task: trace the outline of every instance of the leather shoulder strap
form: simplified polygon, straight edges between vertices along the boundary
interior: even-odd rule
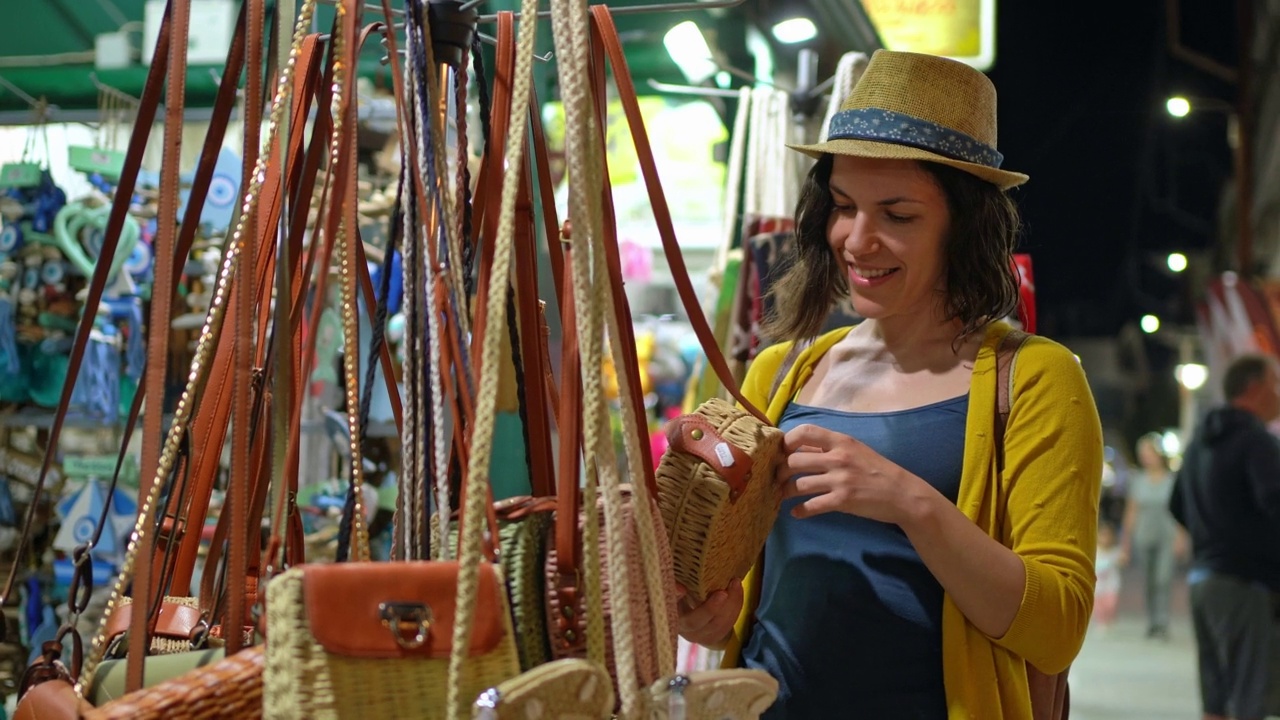
[[[648,188],[653,214],[675,286],[688,315],[693,329],[711,365],[723,385],[742,406],[763,422],[768,422],[767,416],[743,396],[704,314],[681,253],[669,207],[659,177],[655,160],[644,123],[635,88],[617,30],[607,7],[598,5],[591,9],[598,22],[605,50],[608,55],[621,102],[630,127],[643,177]]]
[[[1012,408],[1014,375],[1013,371],[1017,353],[1030,336],[1028,333],[1015,329],[1006,334],[997,349],[997,378],[995,429],[997,467],[1002,472],[1004,467],[1004,439],[1008,418]]]

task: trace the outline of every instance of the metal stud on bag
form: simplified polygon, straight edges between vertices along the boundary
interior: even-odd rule
[[[687,675],[680,674],[673,677],[668,684],[669,693],[668,698],[668,720],[686,720],[687,708],[687,702],[685,696],[685,692],[691,681]]]
[[[497,688],[491,688],[480,694],[475,703],[475,707],[478,711],[474,716],[473,720],[498,720],[497,708],[501,700],[501,694]]]

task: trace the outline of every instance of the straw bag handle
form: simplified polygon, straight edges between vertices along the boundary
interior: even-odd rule
[[[662,523],[655,517],[657,493],[655,486],[649,482],[636,482],[632,507],[639,536],[650,618],[632,618],[633,628],[627,637],[636,635],[639,629],[652,630],[654,647],[660,663],[674,667],[675,653],[667,593],[671,581],[661,564],[655,528]],[[620,43],[610,44],[605,38],[617,38],[610,10],[600,4],[591,8],[591,37],[598,54],[594,76],[600,89],[596,97],[604,98],[604,52],[609,54],[615,77],[627,69],[618,67],[621,51]],[[628,431],[624,436],[628,442],[628,456],[633,459],[643,456],[647,461],[642,467],[631,471],[633,475],[643,472],[646,478],[653,478],[653,466],[646,451],[648,447],[647,438]],[[635,413],[631,420],[639,425],[645,416],[640,397],[638,374],[632,374],[621,385],[621,391],[632,399]],[[613,300],[621,310],[626,308],[622,300],[620,268],[611,268],[614,295]],[[606,236],[611,261],[617,258],[616,237]],[[610,555],[611,568],[626,561],[624,556]],[[619,653],[626,652],[634,653],[634,647],[619,645]],[[599,108],[602,128],[604,124],[604,103]],[[620,323],[629,318],[620,312]],[[621,630],[615,623],[615,639]],[[637,658],[629,661],[633,667],[637,665]],[[624,425],[629,418],[624,414]]]
[[[697,293],[694,289],[675,234],[671,213],[663,190],[637,98],[635,88],[616,29],[611,23],[602,23],[602,33],[605,50],[609,55],[622,106],[626,115],[642,173],[647,187],[655,220],[672,277],[693,329],[707,356],[708,361],[725,387],[741,406],[764,423],[771,424],[767,416],[744,397],[731,372],[700,306]]]
[[[460,562],[452,652],[449,667],[449,718],[455,719],[471,699],[461,697],[461,680],[474,622],[479,563],[482,555],[479,522],[492,502],[487,492],[497,401],[501,340],[505,325],[512,255],[516,232],[516,209],[521,178],[518,171],[502,173],[501,202],[493,253],[491,257],[493,282],[485,298],[483,324],[477,323],[477,334],[481,337],[480,376],[476,402],[476,414],[471,436],[471,455],[463,486]],[[528,106],[532,75],[532,60],[537,27],[537,0],[522,0],[522,14],[528,20],[520,25],[515,46],[515,65],[510,106],[523,110],[508,125],[504,156],[506,168],[519,169],[523,162]],[[510,28],[511,16],[506,15],[499,29]]]
[[[571,260],[575,315],[582,356],[583,447],[590,455],[583,506],[586,517],[584,561],[588,601],[588,654],[595,658],[603,648],[598,545],[598,513],[593,494],[597,477],[604,500],[606,542],[611,597],[625,600],[612,603],[610,615],[623,717],[637,717],[642,707],[637,678],[632,633],[633,623],[629,601],[631,579],[622,560],[626,553],[625,526],[615,453],[608,427],[600,367],[602,349],[601,325],[609,324],[609,338],[619,365],[624,367],[618,378],[626,393],[627,380],[617,316],[614,309],[607,259],[602,176],[602,137],[593,124],[598,121],[597,96],[592,92],[588,26],[585,6],[570,0],[552,1],[552,27],[555,34],[559,76],[566,117],[566,152],[569,164],[570,208],[576,241]],[[642,503],[647,490],[642,479],[636,491]],[[629,428],[623,435],[629,443],[637,442]],[[632,410],[625,402],[624,422]],[[633,464],[638,456],[629,454]],[[642,472],[633,466],[632,473]]]
[[[155,479],[163,479],[171,470],[191,412],[191,402],[206,378],[212,347],[225,316],[225,304],[229,283],[239,261],[239,249],[245,232],[249,231],[243,214],[237,223],[224,257],[215,289],[215,302],[211,303],[205,326],[198,341],[188,381],[176,409],[174,420],[167,434]],[[160,488],[159,482],[152,482],[146,497],[140,496],[139,516],[122,565],[81,677],[77,683],[77,691],[81,693],[90,685],[105,650],[105,623],[117,605],[125,587],[134,578],[133,571],[138,559],[140,540],[150,534]],[[274,140],[277,128],[288,104],[293,85],[294,67],[292,63],[284,68],[283,76],[276,90],[264,143],[269,146]],[[314,10],[315,0],[304,0],[291,43],[291,58],[296,61]],[[265,160],[259,157],[250,187],[244,189],[243,198],[251,211],[258,204],[260,185],[257,179],[266,173]]]

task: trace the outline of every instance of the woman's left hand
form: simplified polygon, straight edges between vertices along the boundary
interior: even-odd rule
[[[784,443],[786,455],[778,469],[778,481],[785,483],[784,498],[810,496],[794,508],[792,514],[799,519],[835,511],[843,512],[879,521],[901,525],[909,519],[913,508],[925,495],[921,489],[929,487],[924,481],[888,460],[861,442],[846,435],[813,425],[800,425],[785,434]]]

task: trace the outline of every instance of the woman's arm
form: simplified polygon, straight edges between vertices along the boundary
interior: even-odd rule
[[[907,502],[908,512],[900,525],[928,568],[970,622],[989,637],[1000,637],[1008,632],[1021,606],[1026,579],[1024,564],[1017,554],[989,536],[960,511],[955,505],[919,477],[909,476],[915,480],[910,483],[912,495]]]

